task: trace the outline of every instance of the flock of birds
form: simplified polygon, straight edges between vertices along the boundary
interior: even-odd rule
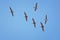
[[[38,3],[36,2],[34,7],[34,11],[36,11],[38,9],[37,5],[38,7]],[[27,23],[28,20],[28,16],[24,10],[24,13],[25,17]],[[42,22],[40,22],[41,27],[43,32],[44,32],[44,26]],[[36,28],[36,23],[33,17],[32,20],[32,21],[35,28]],[[45,15],[44,24],[46,24],[48,19],[47,20],[47,15]],[[12,16],[14,16],[14,13],[11,7],[9,7],[11,12]]]

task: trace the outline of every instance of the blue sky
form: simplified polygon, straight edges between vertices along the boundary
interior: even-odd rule
[[[0,40],[60,40],[60,0],[0,0]],[[48,21],[46,25],[43,26],[45,26],[45,30],[43,33],[40,26],[40,22],[44,22],[44,18],[47,13],[48,17]],[[35,13],[33,6],[34,8],[34,5],[37,1],[38,3],[38,8],[36,12]],[[32,23],[32,20],[30,19],[34,18],[36,22],[37,25],[35,29]],[[27,23],[24,17],[24,12],[25,10],[28,16],[28,20]],[[11,6],[14,12],[14,16],[11,15],[9,8],[9,6]]]

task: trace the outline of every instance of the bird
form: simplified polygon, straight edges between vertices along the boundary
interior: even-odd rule
[[[36,23],[33,17],[32,19],[33,23],[35,28],[36,28]]]
[[[9,7],[11,12],[12,16],[14,16],[13,11],[11,7]]]
[[[48,18],[47,20],[47,15],[45,15],[45,23],[46,25]]]
[[[38,10],[37,9],[38,4],[37,1],[34,7],[34,11]]]
[[[26,21],[27,23],[28,17],[25,11],[24,12],[24,13]]]
[[[41,27],[43,32],[44,32],[44,26],[42,22],[40,22]]]

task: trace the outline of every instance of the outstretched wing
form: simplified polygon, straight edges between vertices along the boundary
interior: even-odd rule
[[[47,14],[45,17],[45,25],[48,19],[47,18]]]
[[[32,19],[33,23],[35,28],[36,28],[36,23],[33,17]]]
[[[44,30],[44,26],[42,22],[40,22],[42,30],[43,32]]]
[[[34,8],[35,12],[37,9],[38,2],[37,4],[37,1]]]
[[[11,7],[9,7],[11,12],[12,16],[14,16],[13,11]]]
[[[24,13],[25,17],[25,18],[27,22],[28,17],[25,11]]]

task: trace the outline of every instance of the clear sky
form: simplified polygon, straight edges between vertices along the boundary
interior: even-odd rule
[[[60,40],[60,0],[0,0],[0,40]],[[43,22],[44,24],[44,18],[47,13],[48,17],[48,20],[46,25],[44,25],[45,29],[44,33],[43,31],[42,31],[40,26],[40,22]],[[33,6],[34,8],[34,5],[37,1],[38,3],[38,8],[36,12],[35,13]],[[35,29],[32,23],[32,18],[34,18],[36,22],[37,25]],[[25,10],[28,16],[28,20],[27,23],[24,16],[24,12]],[[14,12],[14,16],[12,16],[9,8],[11,6]]]

